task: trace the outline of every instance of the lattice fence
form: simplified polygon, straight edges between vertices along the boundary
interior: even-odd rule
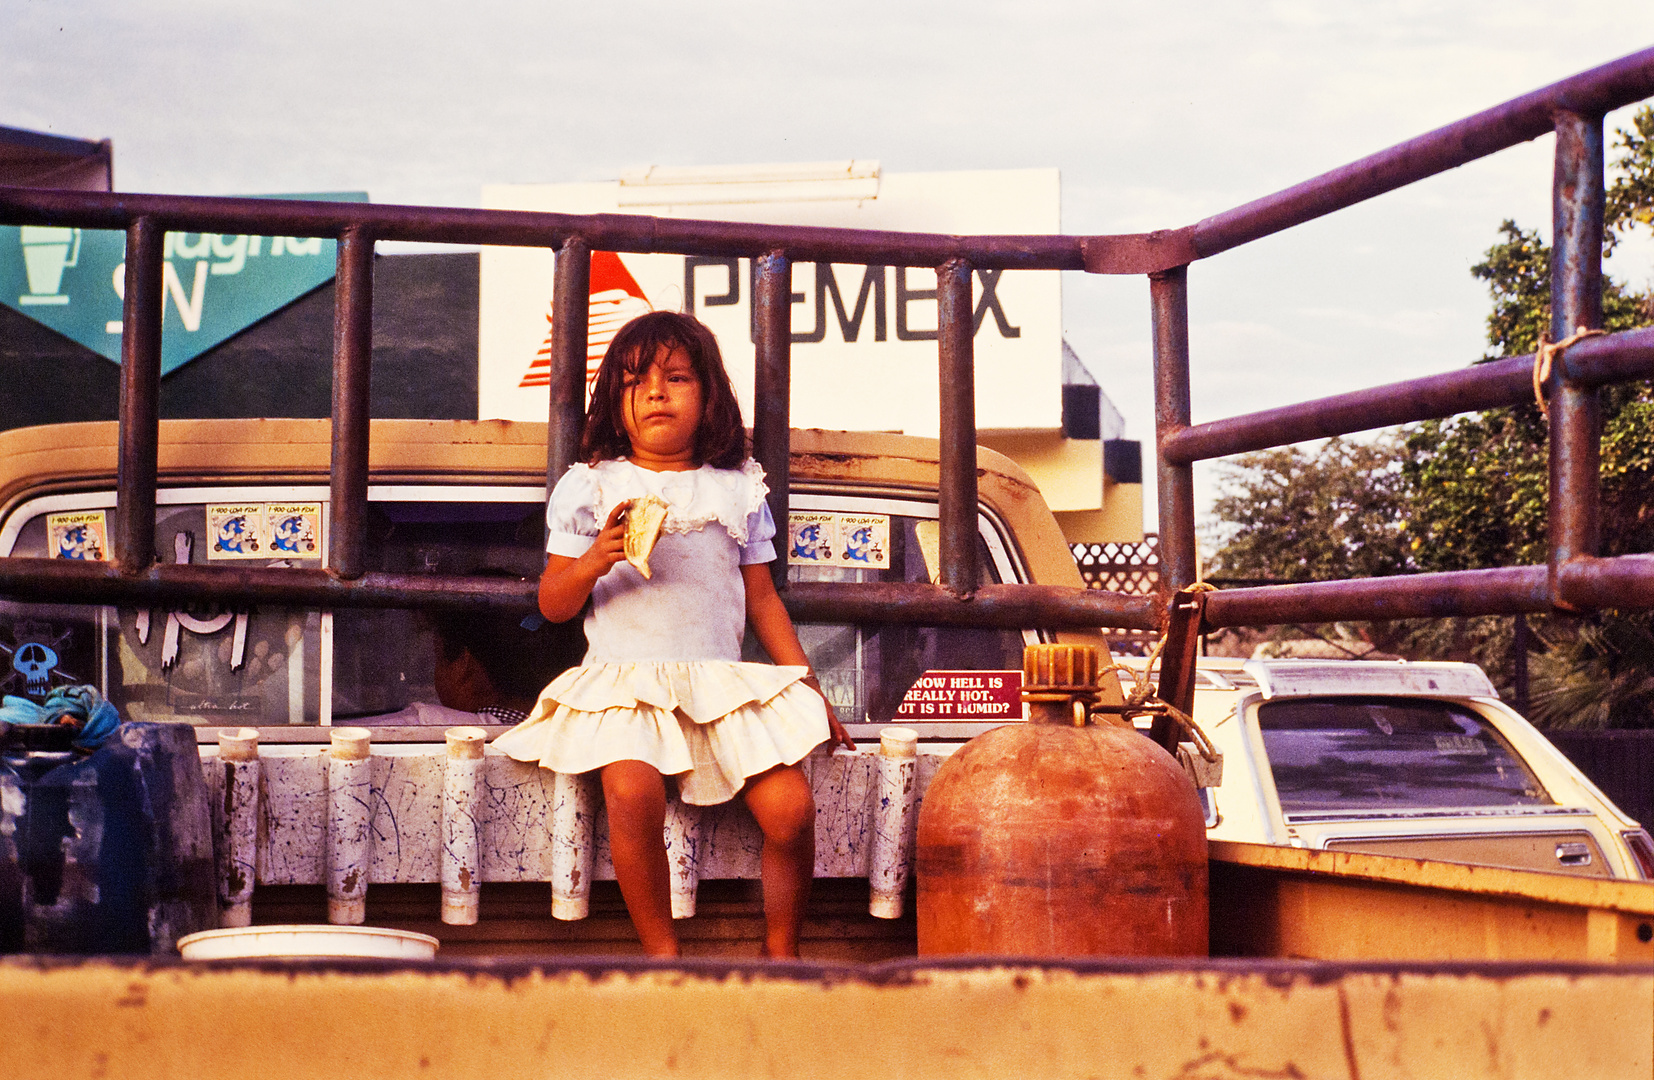
[[[1070,546],[1086,587],[1136,595],[1150,595],[1156,591],[1159,573],[1159,537],[1149,532],[1141,543],[1075,543]],[[1105,632],[1113,652],[1145,656],[1159,636],[1156,632],[1109,628]]]

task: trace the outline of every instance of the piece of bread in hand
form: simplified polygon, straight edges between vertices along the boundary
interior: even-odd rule
[[[650,495],[633,500],[624,515],[624,557],[646,580],[652,576],[648,563],[649,557],[661,533],[667,514],[667,504],[657,497]]]

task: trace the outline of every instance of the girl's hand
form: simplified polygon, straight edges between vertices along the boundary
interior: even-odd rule
[[[854,740],[837,718],[832,705],[828,702],[826,706],[830,732],[829,745],[841,747],[849,751],[853,751],[857,748]]]
[[[816,675],[812,672],[801,681],[816,692],[822,698],[826,712],[829,725],[829,738],[828,743],[830,747],[841,747],[852,752],[857,748],[853,739],[838,719],[834,707],[822,688]]]
[[[553,554],[548,556],[547,563],[540,579],[538,598],[541,613],[551,622],[564,622],[579,614],[589,597],[596,582],[624,558],[624,526],[620,520],[630,505],[628,500],[615,507],[593,544],[577,558]]]
[[[632,500],[625,500],[613,508],[594,543],[576,562],[586,562],[588,567],[595,570],[593,581],[607,573],[612,567],[625,558],[624,547],[625,528],[623,520],[624,514],[632,504]]]

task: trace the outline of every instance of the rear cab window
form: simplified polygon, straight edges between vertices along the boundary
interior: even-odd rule
[[[426,616],[407,610],[354,609],[331,612],[270,607],[152,610],[0,601],[0,649],[11,661],[0,675],[7,692],[26,694],[68,683],[95,684],[127,719],[187,721],[199,725],[297,728],[352,723],[407,725],[418,703],[435,703],[435,641]],[[544,502],[539,488],[378,484],[369,490],[369,570],[411,574],[496,574],[534,580],[543,566]],[[862,739],[894,718],[909,687],[928,670],[1020,671],[1022,646],[1034,632],[801,622],[797,631],[840,717]],[[158,491],[156,547],[163,560],[219,565],[320,567],[326,562],[327,488],[314,486],[243,485]],[[795,558],[788,569],[791,581],[929,582],[937,578],[936,505],[922,500],[794,491],[792,515],[866,527],[860,541],[883,549],[865,566],[843,557],[824,564]],[[66,513],[112,515],[112,492],[38,497],[17,508],[0,531],[0,555],[44,557],[52,553],[51,521]],[[267,542],[227,553],[217,533],[236,534],[232,510],[258,517],[298,506],[316,509],[318,529],[299,550],[271,551]],[[978,560],[983,584],[1024,579],[1004,526],[985,512],[979,515]],[[994,724],[902,721],[929,737],[965,737]],[[764,659],[750,634],[747,657]]]
[[[1265,701],[1258,706],[1258,722],[1283,812],[1289,816],[1346,812],[1544,806],[1554,803],[1535,775],[1491,724],[1469,707],[1445,700],[1345,696]]]

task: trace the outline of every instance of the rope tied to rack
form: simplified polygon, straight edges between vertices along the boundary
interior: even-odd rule
[[[1550,377],[1555,359],[1573,345],[1586,338],[1606,335],[1608,331],[1601,329],[1591,329],[1580,325],[1573,334],[1555,343],[1549,342],[1548,331],[1541,331],[1532,374],[1535,399],[1543,418],[1548,422],[1549,418],[1548,405],[1543,392],[1544,384]]]
[[[1141,669],[1117,663],[1110,665],[1114,671],[1128,673],[1132,678],[1132,687],[1121,710],[1122,717],[1127,719],[1134,714],[1165,715],[1186,732],[1202,758],[1209,763],[1219,760],[1219,753],[1192,717],[1156,695],[1157,688],[1150,680],[1150,674],[1159,658],[1168,638],[1162,634]],[[1184,591],[1208,593],[1219,591],[1217,586],[1199,579]]]

